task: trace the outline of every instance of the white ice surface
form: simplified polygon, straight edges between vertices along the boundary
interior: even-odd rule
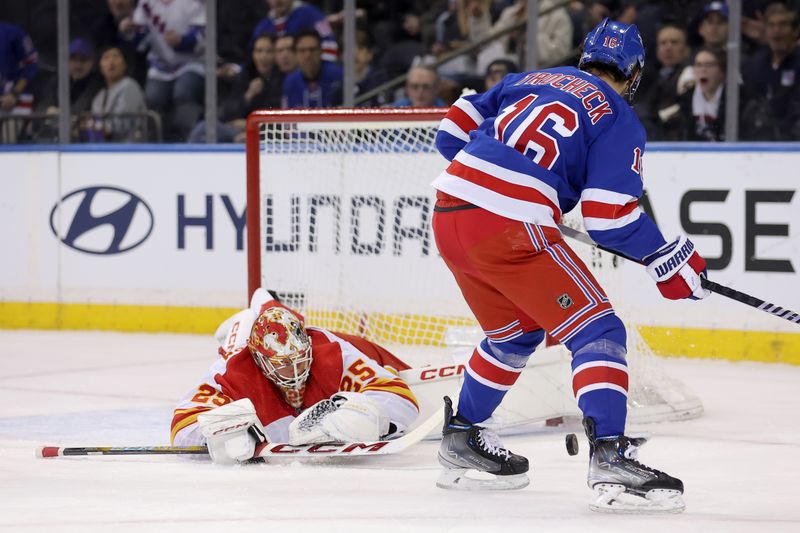
[[[586,443],[578,428],[539,429],[529,434],[505,438],[506,445],[532,460],[532,485],[525,490],[502,493],[463,493],[437,489],[436,443],[427,440],[402,455],[301,464],[297,462],[225,468],[204,461],[162,456],[94,457],[35,459],[35,446],[167,445],[172,404],[198,380],[216,356],[212,336],[0,331],[0,384],[4,400],[0,404],[0,532],[197,532],[397,531],[545,531],[613,531],[617,533],[673,532],[800,531],[800,424],[797,395],[800,384],[800,368],[792,366],[693,360],[665,360],[668,373],[682,380],[704,399],[706,413],[701,419],[628,429],[652,431],[654,438],[640,454],[643,461],[684,479],[687,510],[682,515],[654,516],[599,515],[588,510],[589,489],[585,486]],[[576,458],[567,455],[563,444],[566,431],[579,432],[582,450]]]

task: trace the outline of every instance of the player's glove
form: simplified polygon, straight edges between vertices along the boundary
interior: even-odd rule
[[[212,461],[217,464],[233,464],[246,461],[253,458],[257,444],[267,442],[264,429],[257,416],[254,405],[250,399],[245,398],[198,415],[198,424],[202,433],[206,438],[206,442]]]
[[[296,445],[325,442],[363,442],[376,441],[390,432],[390,421],[379,404],[363,393],[349,392],[338,392],[329,399],[320,401],[299,415],[289,426],[289,444]]]
[[[710,292],[702,287],[701,278],[706,277],[706,263],[696,250],[694,244],[685,236],[680,236],[674,241],[667,244],[643,260],[648,272],[657,283],[657,287],[665,298],[674,300],[686,298],[693,299],[702,299],[710,295]]]

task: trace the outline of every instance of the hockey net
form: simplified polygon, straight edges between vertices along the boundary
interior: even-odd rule
[[[388,346],[411,364],[442,364],[452,355],[466,350],[483,336],[437,251],[430,224],[436,195],[429,183],[447,164],[435,150],[434,139],[443,109],[338,109],[319,111],[259,111],[249,117],[247,132],[247,171],[248,283],[250,295],[260,285],[277,291],[286,302],[304,313],[308,324],[359,335]],[[702,403],[681,384],[667,375],[636,329],[636,309],[615,300],[615,288],[624,282],[615,275],[618,260],[582,244],[568,243],[591,266],[629,330],[630,419],[637,423],[697,417],[702,411]],[[569,224],[580,228],[580,220],[567,217]],[[563,372],[569,377],[568,358]]]

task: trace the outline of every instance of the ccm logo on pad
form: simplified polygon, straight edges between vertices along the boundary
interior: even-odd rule
[[[96,186],[76,190],[64,196],[52,209],[50,215],[50,226],[53,233],[64,244],[76,250],[86,253],[100,255],[111,255],[126,252],[142,244],[152,233],[154,222],[153,212],[144,200],[127,190],[110,186]]]
[[[420,380],[425,381],[434,379],[462,375],[466,367],[463,365],[452,365],[435,368],[425,369],[420,372],[419,377]]]

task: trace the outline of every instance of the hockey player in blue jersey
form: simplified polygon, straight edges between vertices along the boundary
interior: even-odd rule
[[[641,163],[646,133],[626,99],[634,95],[644,64],[644,52],[638,28],[606,19],[587,35],[578,68],[566,67],[509,75],[486,93],[462,97],[452,106],[441,123],[436,140],[437,149],[452,163],[432,184],[438,191],[433,224],[438,249],[486,335],[469,360],[456,415],[448,399],[439,460],[445,468],[437,485],[446,488],[472,488],[477,484],[494,488],[521,488],[528,484],[528,460],[505,449],[487,421],[517,379],[534,349],[548,333],[572,351],[573,387],[590,444],[589,484],[594,490],[593,510],[681,511],[683,482],[636,461],[636,451],[645,439],[624,436],[628,382],[625,329],[601,286],[563,239],[558,228],[560,217],[580,203],[585,227],[596,242],[643,262],[664,297],[701,299],[710,294],[700,286],[706,263],[684,235],[668,243],[652,220],[637,205],[642,192]],[[472,482],[467,474],[471,469],[496,474],[491,481]]]
[[[269,11],[267,16],[257,24],[251,38],[250,48],[252,48],[258,36],[267,33],[274,34],[279,37],[287,35],[296,36],[303,30],[314,29],[320,35],[322,42],[322,60],[333,62],[338,60],[338,43],[324,13],[314,6],[297,0],[267,0]]]

